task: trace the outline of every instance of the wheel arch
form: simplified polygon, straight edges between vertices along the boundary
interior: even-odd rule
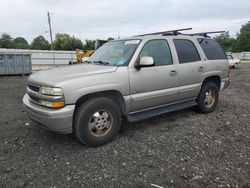
[[[220,91],[221,84],[221,80],[220,76],[216,75],[211,75],[213,76],[209,76],[203,79],[201,87],[208,82],[214,82],[217,86]]]
[[[105,90],[107,91],[96,92],[87,94],[82,96],[77,100],[75,104],[76,104],[75,113],[81,105],[82,104],[88,100],[92,99],[93,98],[102,97],[110,99],[114,101],[118,106],[120,110],[122,116],[125,116],[126,114],[126,107],[124,99],[122,95],[119,91],[115,90]]]

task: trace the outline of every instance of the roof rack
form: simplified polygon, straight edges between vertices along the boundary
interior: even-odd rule
[[[181,31],[192,30],[192,28],[182,28],[184,29],[179,29],[166,31],[151,33],[138,35],[134,37],[138,37],[150,35],[174,35],[183,34],[178,31]]]
[[[191,36],[198,35],[206,37],[209,37],[208,34],[223,33],[226,31],[213,31],[211,32],[203,32],[199,33],[187,34]]]

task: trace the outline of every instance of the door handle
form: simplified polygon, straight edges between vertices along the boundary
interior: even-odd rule
[[[177,73],[177,71],[175,70],[171,70],[169,74],[171,76],[175,76]]]
[[[203,72],[204,68],[205,67],[200,66],[198,69],[198,72]]]

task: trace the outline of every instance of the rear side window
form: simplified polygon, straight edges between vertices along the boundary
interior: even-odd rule
[[[192,41],[184,39],[174,39],[175,48],[176,48],[180,64],[184,63],[188,63],[193,62],[200,61],[201,59],[197,50],[195,46]]]
[[[153,57],[155,64],[155,66],[168,65],[173,64],[171,53],[169,46],[166,40],[151,40],[146,43],[142,49],[139,56],[140,58],[142,57],[149,56]]]
[[[199,39],[197,39],[201,46],[207,58],[207,59],[211,60],[220,59],[227,59],[227,57],[224,51],[220,46],[215,40],[211,39],[197,38]]]

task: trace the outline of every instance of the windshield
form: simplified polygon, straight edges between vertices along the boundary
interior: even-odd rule
[[[140,42],[140,40],[123,40],[119,41],[111,41],[105,44],[94,53],[87,61],[87,62],[104,64],[107,65],[111,65],[118,66],[127,64],[137,47]]]

